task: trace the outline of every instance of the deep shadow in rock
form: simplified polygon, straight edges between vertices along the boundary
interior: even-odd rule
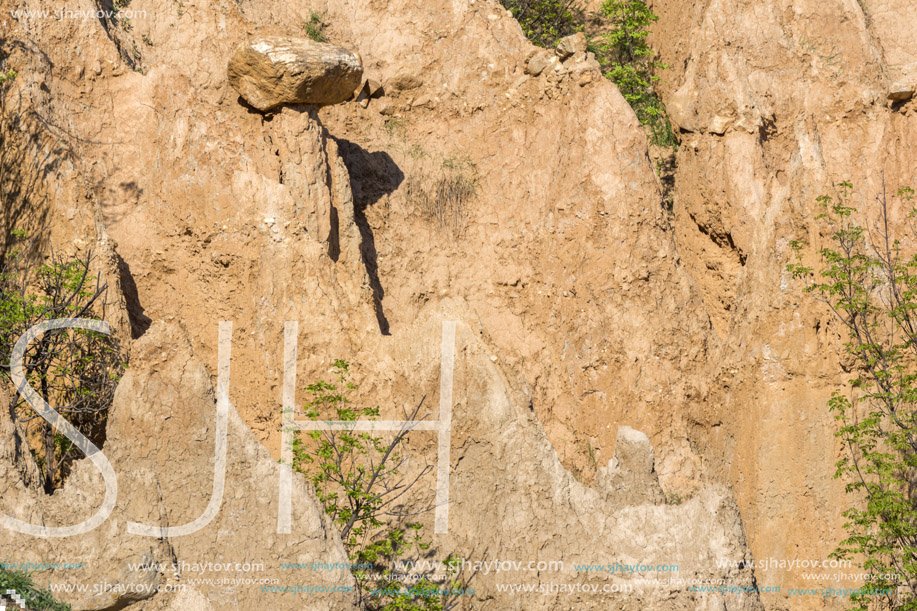
[[[131,333],[132,339],[136,339],[142,336],[149,328],[152,322],[151,318],[145,315],[145,311],[140,303],[138,290],[128,264],[117,254],[118,271],[121,287],[126,303],[128,316],[131,328]]]
[[[361,235],[361,254],[371,285],[376,315],[382,335],[390,335],[389,324],[383,309],[384,289],[379,277],[374,234],[366,216],[366,209],[397,189],[404,179],[403,173],[387,152],[379,151],[370,153],[357,144],[343,139],[335,139],[341,156],[348,169],[354,200],[354,216]]]

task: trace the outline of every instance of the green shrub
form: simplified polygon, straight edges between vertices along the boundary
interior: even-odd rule
[[[582,29],[582,13],[576,0],[501,0],[502,5],[511,12],[520,25],[526,37],[539,47],[553,48],[559,39]]]
[[[15,590],[18,595],[22,597],[28,609],[35,611],[71,611],[70,605],[56,602],[50,593],[46,590],[36,587],[28,573],[0,568],[0,595],[4,595],[7,589]]]
[[[370,611],[443,611],[452,607],[455,596],[450,594],[428,594],[439,589],[453,590],[465,587],[459,580],[461,560],[450,556],[443,563],[454,569],[452,579],[445,583],[435,583],[429,573],[420,574],[416,580],[405,583],[400,576],[397,563],[429,555],[431,545],[421,535],[422,524],[404,519],[430,510],[404,512],[402,496],[433,468],[427,465],[411,478],[401,476],[401,468],[405,463],[402,445],[411,429],[404,427],[389,440],[366,432],[342,431],[315,431],[293,438],[293,468],[308,477],[325,512],[340,530],[343,543],[354,566],[353,572],[361,607]],[[375,420],[379,414],[379,408],[360,408],[352,405],[349,394],[358,387],[349,380],[349,362],[337,359],[332,367],[336,380],[332,383],[320,381],[305,387],[312,397],[305,407],[305,416],[315,421],[355,422],[359,419]],[[416,420],[424,400],[404,414],[406,422]]]
[[[99,446],[104,439],[107,416],[117,383],[127,363],[116,340],[110,336],[82,329],[59,329],[46,332],[30,344],[23,357],[26,379],[42,398],[83,434]],[[13,231],[14,246],[7,254],[0,270],[0,362],[9,363],[13,346],[22,334],[38,323],[61,318],[104,318],[98,301],[108,287],[100,286],[99,277],[90,275],[91,255],[70,259],[54,254],[39,265],[26,254],[35,250],[21,231]],[[46,492],[50,493],[66,479],[73,461],[83,456],[73,443],[38,415],[16,390],[8,369],[0,369],[0,380],[8,385],[11,398],[10,412],[26,427],[27,436],[32,443],[31,450],[40,468]]]
[[[318,42],[326,42],[325,30],[326,26],[323,14],[312,11],[310,15],[309,21],[304,24],[304,29],[311,40]]]
[[[652,142],[658,146],[677,148],[677,139],[666,115],[664,105],[654,88],[659,79],[658,72],[669,67],[657,59],[654,52],[647,42],[650,25],[659,19],[643,0],[605,0],[598,13],[610,28],[607,33],[589,40],[589,51],[594,53],[602,68],[604,75],[615,83],[636,114],[641,124],[649,127]],[[585,29],[585,15],[576,0],[501,0],[502,4],[512,13],[529,39],[538,46],[553,48],[560,38]]]
[[[590,50],[594,52],[607,77],[617,85],[622,94],[634,110],[641,124],[646,125],[651,129],[653,142],[660,146],[673,147],[678,145],[665,111],[664,105],[655,90],[655,86],[659,79],[658,72],[669,67],[658,59],[647,41],[650,25],[658,20],[658,16],[646,5],[645,0],[606,0],[601,6],[600,12],[608,21],[611,28],[609,32],[590,42]]]

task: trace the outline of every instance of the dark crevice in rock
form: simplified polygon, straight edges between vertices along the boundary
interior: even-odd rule
[[[720,232],[712,229],[696,219],[692,214],[691,217],[700,232],[711,240],[716,245],[722,249],[728,250],[733,252],[740,266],[744,267],[747,259],[747,254],[742,251],[735,243],[732,236],[728,231]]]
[[[777,133],[776,121],[772,118],[767,118],[762,120],[762,124],[759,126],[758,133],[759,143],[763,145],[769,141],[771,137]]]
[[[339,259],[341,251],[340,245],[339,224],[339,215],[336,207],[331,203],[329,212],[330,228],[328,239],[328,256],[336,263]]]
[[[100,24],[107,37],[114,45],[123,62],[132,70],[138,70],[138,65],[134,58],[125,48],[117,29],[120,25],[116,17],[111,17],[103,16],[97,18]],[[118,11],[114,6],[113,0],[95,0],[94,5],[105,15],[115,15]],[[135,53],[138,52],[135,46]]]

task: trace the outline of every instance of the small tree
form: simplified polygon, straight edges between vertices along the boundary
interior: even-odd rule
[[[454,578],[445,583],[435,583],[429,574],[421,574],[406,587],[398,570],[398,564],[430,553],[431,545],[421,535],[422,524],[406,520],[429,511],[429,507],[410,512],[403,510],[403,497],[432,467],[426,464],[411,480],[399,474],[406,461],[401,447],[411,429],[404,425],[390,441],[366,432],[357,433],[351,430],[331,431],[312,431],[293,440],[293,468],[309,478],[326,513],[340,529],[342,540],[352,563],[361,606],[370,611],[445,611],[455,607],[458,598],[453,592],[465,588],[458,578],[461,560],[449,556],[444,563],[451,568]],[[335,383],[320,381],[305,387],[312,397],[305,407],[305,416],[314,421],[356,422],[360,418],[376,420],[380,408],[357,408],[352,405],[348,395],[358,387],[349,380],[349,362],[337,359],[332,366]],[[404,410],[405,421],[415,421],[423,405],[422,399],[412,410]]]
[[[849,599],[854,610],[886,609],[917,611],[917,254],[904,255],[901,243],[890,234],[885,190],[878,199],[879,221],[873,232],[854,221],[855,208],[849,203],[853,185],[844,181],[833,196],[821,196],[818,201],[825,211],[816,218],[826,223],[832,244],[818,251],[823,265],[817,279],[812,268],[803,264],[803,244],[792,242],[799,260],[787,267],[794,277],[806,280],[806,291],[828,305],[847,330],[848,341],[843,345],[855,376],[850,382],[851,395],[836,390],[828,404],[840,428],[836,434],[843,442],[845,450],[834,475],[847,481],[846,490],[855,497],[854,505],[844,512],[848,537],[831,556],[840,559],[861,559],[863,568],[877,577]],[[914,191],[906,187],[897,191],[903,203],[911,206]]]
[[[598,38],[599,42],[591,42],[591,48],[605,71],[605,76],[614,82],[635,112],[641,124],[650,126],[655,144],[662,146],[673,146],[677,144],[661,100],[655,90],[655,85],[659,80],[658,72],[669,67],[658,59],[647,41],[650,26],[658,20],[658,16],[649,8],[644,0],[606,0],[601,6],[600,12],[609,21],[610,31]]]
[[[576,0],[501,0],[502,5],[511,12],[514,17],[519,23],[526,37],[539,47],[553,48],[559,39],[579,31],[582,27],[581,8]]]
[[[45,401],[99,447],[104,440],[105,426],[115,387],[126,365],[117,341],[109,336],[81,329],[60,329],[46,332],[28,347],[23,360],[27,381]],[[98,299],[108,287],[100,286],[100,278],[90,276],[91,253],[82,258],[68,259],[53,253],[44,264],[34,265],[25,254],[31,250],[22,232],[13,234],[21,243],[12,249],[0,274],[0,362],[8,365],[13,346],[22,334],[40,322],[62,318],[103,318]],[[10,413],[21,423],[26,425],[32,452],[41,470],[45,491],[50,493],[66,479],[72,462],[79,457],[79,449],[38,415],[13,387],[8,366],[0,371],[0,378],[9,384],[11,398]]]

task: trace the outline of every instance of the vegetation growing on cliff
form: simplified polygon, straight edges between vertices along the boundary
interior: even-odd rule
[[[29,609],[36,611],[70,611],[72,607],[68,604],[56,602],[50,592],[36,586],[28,573],[20,571],[0,568],[0,595],[10,598],[6,590],[13,590],[21,597]]]
[[[519,23],[525,35],[535,44],[542,47],[553,48],[559,39],[582,29],[583,25],[582,11],[577,0],[500,0],[504,7],[508,9]]]
[[[602,33],[594,36],[587,35],[590,50],[601,65],[605,77],[613,81],[634,110],[641,124],[648,126],[653,144],[661,147],[677,148],[677,140],[667,117],[664,105],[654,88],[659,80],[659,73],[670,67],[659,60],[647,41],[650,26],[659,19],[644,0],[606,0],[601,6],[597,15],[603,23]],[[514,15],[528,38],[538,46],[553,48],[561,37],[586,29],[587,25],[583,10],[575,0],[501,0],[503,5]]]
[[[324,20],[324,16],[320,13],[312,11],[309,20],[303,24],[304,29],[308,37],[312,40],[318,42],[326,42],[327,40],[325,33],[326,24]]]
[[[818,251],[822,266],[815,275],[815,269],[804,264],[805,248],[798,242],[791,243],[799,259],[787,267],[795,278],[806,280],[806,291],[828,305],[847,330],[848,341],[843,345],[852,375],[849,389],[835,391],[828,405],[838,424],[837,437],[843,441],[844,456],[837,464],[836,477],[845,480],[852,506],[844,512],[848,537],[834,553],[832,557],[861,561],[865,571],[877,575],[862,591],[887,591],[882,595],[858,593],[850,597],[853,610],[892,609],[903,611],[917,609],[917,400],[917,254],[904,252],[901,241],[889,230],[887,197],[884,192],[877,198],[879,218],[873,231],[855,221],[855,208],[850,204],[853,186],[848,181],[839,185],[835,194],[819,197],[818,201],[825,211],[817,218],[823,222],[832,243]],[[901,204],[913,209],[914,190],[906,186],[897,192]]]
[[[407,197],[417,205],[422,217],[433,225],[442,233],[453,238],[462,238],[470,222],[469,213],[470,202],[475,198],[478,190],[477,168],[474,163],[462,156],[444,157],[440,163],[431,158],[430,163],[423,163],[427,156],[420,147],[408,153],[419,155],[416,159],[418,171],[407,180]]]
[[[83,329],[59,329],[46,332],[28,346],[23,358],[23,366],[27,380],[43,399],[83,434],[100,446],[104,439],[107,414],[112,402],[115,388],[125,366],[125,360],[115,338]],[[37,263],[26,254],[34,250],[22,232],[14,232],[13,237],[20,241],[7,255],[0,273],[0,363],[9,364],[13,346],[23,334],[36,324],[60,318],[105,318],[98,300],[108,287],[100,285],[99,277],[90,274],[91,254],[71,259],[53,253],[44,263]],[[8,366],[0,371],[0,378],[10,389],[11,412],[24,428],[34,457],[41,471],[45,491],[50,493],[66,479],[73,461],[83,456],[78,448],[35,412],[15,389]]]
[[[649,8],[644,0],[606,0],[601,6],[600,11],[610,26],[610,31],[591,42],[591,48],[605,72],[605,76],[614,82],[635,112],[641,124],[650,126],[653,141],[657,146],[676,147],[677,142],[666,114],[664,104],[656,92],[655,87],[659,80],[659,72],[670,67],[658,59],[655,52],[648,43],[649,27],[658,20],[658,16]]]
[[[340,530],[342,540],[352,563],[360,606],[369,611],[445,611],[453,608],[465,585],[460,580],[461,560],[450,556],[442,564],[453,569],[447,582],[434,581],[432,573],[422,573],[407,582],[399,570],[399,564],[429,556],[431,545],[422,535],[422,524],[408,519],[427,512],[430,508],[408,511],[404,506],[406,493],[432,469],[428,464],[408,478],[401,474],[407,464],[403,444],[411,429],[403,427],[389,439],[369,433],[350,430],[330,431],[312,431],[293,440],[293,468],[308,477],[325,512]],[[333,363],[334,382],[320,381],[305,387],[312,397],[305,407],[305,416],[314,421],[355,422],[359,419],[373,421],[379,416],[379,408],[361,408],[351,405],[350,393],[359,387],[350,381],[348,361],[338,360]],[[416,421],[423,403],[422,399],[417,406],[404,413],[405,421]]]

